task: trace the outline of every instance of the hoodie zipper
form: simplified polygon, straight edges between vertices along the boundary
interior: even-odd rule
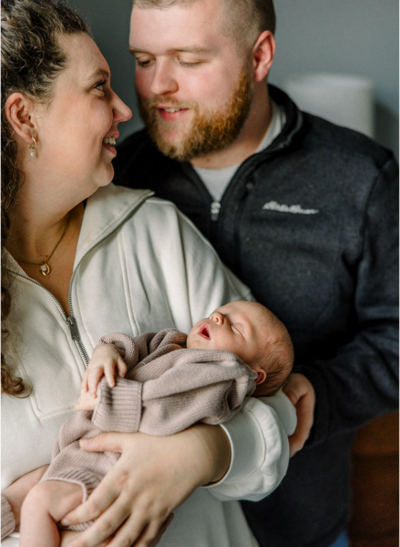
[[[11,273],[39,287],[49,294],[52,299],[53,300],[63,319],[68,324],[70,331],[72,340],[74,341],[86,369],[90,359],[85,347],[84,346],[80,336],[78,325],[74,316],[72,302],[72,285],[76,272],[83,261],[90,253],[116,230],[120,227],[120,223],[114,230],[104,235],[104,237],[95,243],[81,258],[73,272],[70,280],[68,292],[68,303],[70,314],[71,315],[67,316],[59,301],[51,292],[38,282],[30,278],[12,270],[7,270]]]
[[[218,221],[219,214],[221,207],[221,206],[220,202],[214,201],[211,204],[211,221],[215,222]]]

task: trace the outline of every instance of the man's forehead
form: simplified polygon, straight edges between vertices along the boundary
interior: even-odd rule
[[[183,51],[188,49],[193,50],[209,50],[215,47],[215,40],[222,37],[221,26],[222,9],[218,0],[199,0],[188,6],[177,3],[164,9],[154,8],[142,8],[134,4],[131,17],[130,48],[134,50],[143,50],[148,51],[152,48],[162,48],[166,50]]]

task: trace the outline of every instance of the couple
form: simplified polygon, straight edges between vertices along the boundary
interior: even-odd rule
[[[137,0],[132,10],[130,47],[137,60],[136,83],[142,116],[149,130],[129,138],[120,148],[114,165],[122,184],[148,188],[176,203],[212,242],[224,262],[250,287],[254,295],[285,321],[293,340],[300,373],[291,376],[285,390],[298,409],[299,427],[291,442],[292,454],[303,445],[313,418],[314,385],[316,396],[314,425],[308,446],[293,458],[283,485],[259,504],[244,503],[242,507],[259,545],[328,547],[346,526],[351,430],[377,414],[396,408],[396,383],[394,222],[396,165],[390,153],[363,137],[299,112],[285,94],[264,84],[274,55],[272,4],[219,0],[164,2]],[[187,333],[194,322],[228,301],[249,296],[249,291],[222,264],[209,245],[172,205],[152,197],[150,191],[129,191],[111,185],[118,122],[129,119],[130,111],[111,90],[108,66],[88,34],[84,23],[67,9],[48,0],[3,0],[2,86],[3,151],[2,237],[4,270],[2,292],[4,329],[8,329],[3,385],[3,479],[5,495],[17,521],[22,500],[43,472],[61,424],[71,415],[88,357],[102,335],[118,330],[133,335],[172,326]],[[250,400],[239,415],[222,427],[196,426],[171,437],[154,438],[139,434],[108,433],[86,444],[85,449],[122,452],[122,456],[88,501],[68,517],[71,524],[97,518],[93,526],[76,539],[75,545],[96,546],[120,528],[111,545],[154,545],[164,533],[172,511],[177,516],[161,540],[161,545],[256,545],[238,503],[236,499],[258,500],[271,493],[285,474],[290,449],[277,405]],[[267,472],[274,464],[279,478],[271,484]],[[271,415],[276,426],[275,445],[271,451]],[[285,213],[284,206],[300,204],[297,214]]]

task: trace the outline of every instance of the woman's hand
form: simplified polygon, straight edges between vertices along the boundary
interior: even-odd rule
[[[3,491],[2,494],[7,500],[14,515],[16,525],[20,524],[20,515],[22,504],[29,491],[38,483],[49,466],[45,465],[19,478]]]
[[[66,523],[75,524],[97,519],[93,525],[70,543],[68,547],[97,547],[115,532],[115,538],[109,543],[110,547],[120,547],[130,545],[137,547],[148,547],[156,545],[172,518],[172,512],[187,499],[197,486],[219,481],[224,476],[230,464],[230,442],[221,427],[201,424],[171,436],[152,436],[141,433],[103,433],[90,440],[81,440],[81,447],[90,451],[102,451],[121,452],[121,457],[93,492],[88,500],[66,516]]]
[[[70,531],[61,531],[60,534],[60,539],[61,539],[59,547],[66,547],[68,543],[70,543],[73,539],[77,539],[78,537],[82,535],[82,532]],[[107,540],[103,542],[97,547],[105,547],[109,544],[109,540]]]
[[[315,396],[315,392],[313,387],[309,380],[303,375],[299,373],[291,373],[283,391],[296,408],[297,420],[297,426],[293,435],[289,437],[290,453],[291,458],[297,452],[302,449],[309,436],[314,420]]]

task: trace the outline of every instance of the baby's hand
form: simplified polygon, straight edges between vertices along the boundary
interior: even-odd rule
[[[119,377],[124,377],[127,371],[127,367],[116,346],[112,344],[107,344],[96,347],[96,348],[85,372],[82,384],[82,393],[89,392],[93,398],[97,397],[97,389],[100,379],[105,375],[108,384],[111,388],[115,386],[115,371],[117,368]]]

